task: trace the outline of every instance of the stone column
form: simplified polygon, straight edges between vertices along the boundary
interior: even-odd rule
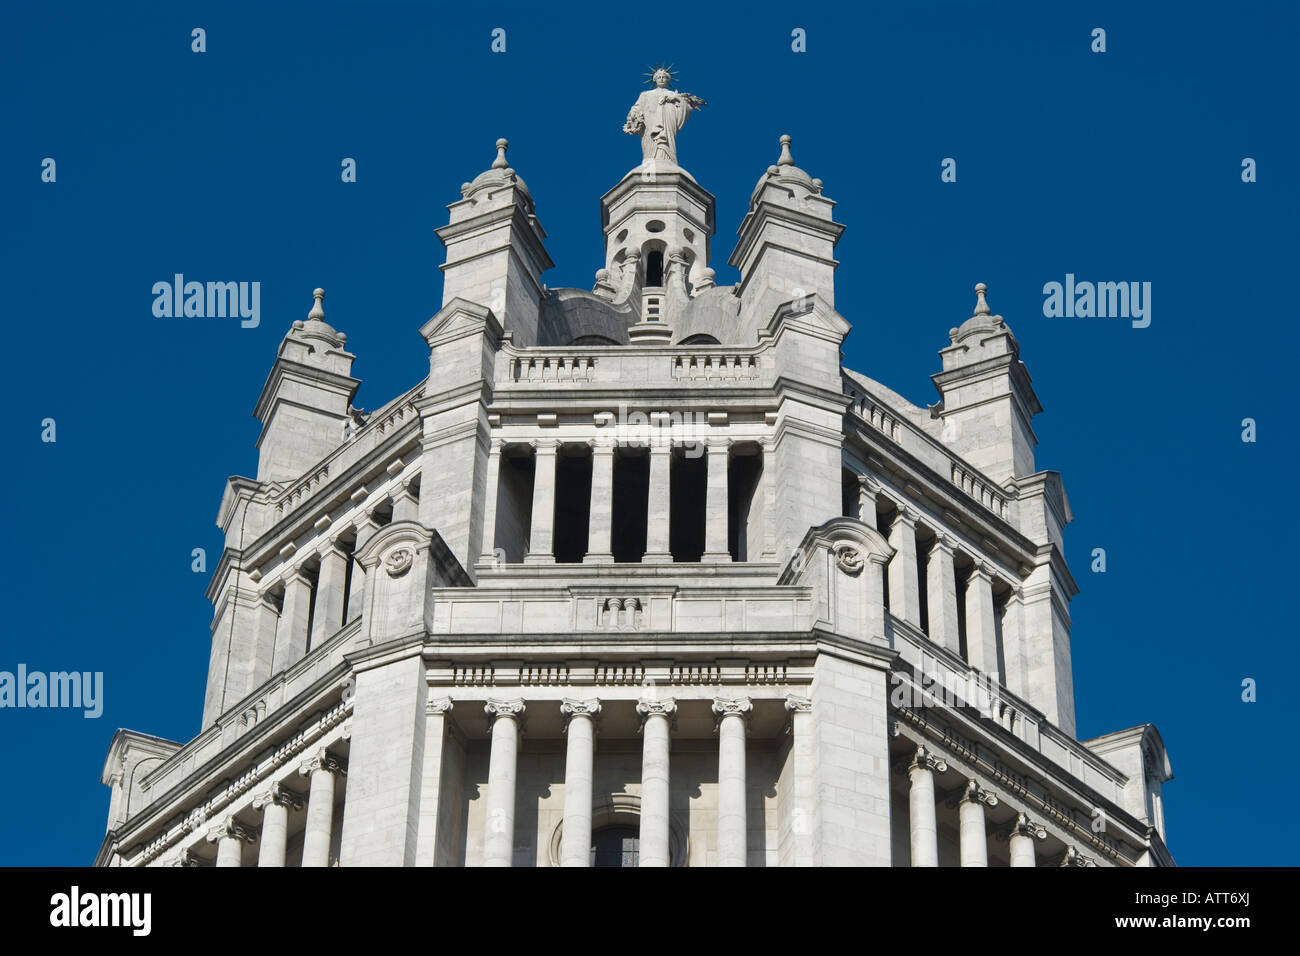
[[[364,568],[356,556],[379,528],[367,518],[356,525],[356,539],[351,556],[352,570],[348,600],[347,621],[350,622],[361,616],[366,574]]]
[[[310,646],[316,648],[343,625],[343,612],[344,590],[349,556],[332,540],[321,554],[321,563],[317,585]]]
[[[932,754],[925,746],[919,746],[908,768],[910,783],[909,800],[911,863],[913,867],[938,867],[937,830],[934,778],[933,772],[945,772],[947,768],[946,762]]]
[[[965,597],[966,642],[968,663],[996,680],[1000,680],[991,579],[987,565],[977,560],[967,581]]]
[[[559,442],[553,439],[539,439],[532,442],[535,452],[535,464],[529,549],[525,557],[525,563],[554,563],[553,544],[556,480],[556,468],[558,457]]]
[[[1034,840],[1046,839],[1046,831],[1044,827],[1032,821],[1022,812],[1009,825],[1007,835],[1009,839],[1010,867],[1036,867],[1036,860]]]
[[[228,817],[219,825],[209,830],[206,836],[207,841],[215,844],[217,849],[216,867],[241,867],[242,851],[242,844],[256,842],[256,834],[233,817]]]
[[[484,517],[482,537],[480,563],[495,563],[495,531],[497,507],[499,492],[499,479],[503,446],[501,439],[492,439],[490,446],[486,474],[486,483],[484,503]]]
[[[861,475],[859,479],[859,497],[858,501],[859,519],[873,529],[877,529],[876,497],[880,487],[878,483],[868,475]]]
[[[322,748],[300,765],[299,773],[310,778],[301,866],[306,867],[326,867],[330,865],[336,775],[345,772],[341,759]]]
[[[509,867],[513,864],[514,826],[518,743],[525,707],[523,700],[490,700],[484,705],[491,727],[491,743],[487,797],[485,815],[484,866]]]
[[[714,699],[712,707],[719,736],[719,774],[718,797],[717,864],[723,867],[743,867],[747,865],[746,775],[746,725],[752,710],[752,700],[747,697],[731,698],[719,697]]]
[[[299,567],[291,571],[285,579],[285,592],[274,645],[272,673],[278,673],[304,656],[308,646],[308,622],[313,583]]]
[[[951,539],[941,532],[937,532],[928,556],[927,567],[927,615],[930,640],[954,653],[960,653],[957,610],[957,590],[953,559],[954,553]]]
[[[777,552],[776,515],[776,450],[774,440],[765,437],[761,442],[763,458],[761,480],[762,484],[761,491],[763,506],[762,537],[762,560],[775,560],[778,556]]]
[[[272,867],[281,868],[286,865],[286,853],[289,810],[301,810],[304,804],[302,795],[276,783],[267,791],[254,798],[253,807],[264,814],[260,837],[258,867]]]
[[[652,439],[650,450],[649,481],[647,520],[647,550],[642,560],[646,563],[670,563],[672,559],[670,548],[670,490],[672,445],[666,441],[661,441],[657,436]]]
[[[790,716],[786,731],[791,737],[789,756],[792,775],[787,796],[781,807],[781,830],[777,839],[782,852],[781,866],[812,866],[816,864],[814,835],[820,828],[817,782],[815,774],[816,758],[812,721],[812,699],[802,695],[788,694],[783,703]]]
[[[709,439],[706,444],[707,472],[705,519],[705,546],[701,561],[706,562],[726,562],[731,560],[728,537],[729,524],[728,476],[730,441],[726,439]]]
[[[583,563],[612,563],[614,559],[612,551],[612,514],[613,476],[615,457],[615,445],[609,440],[594,439],[589,442],[592,452],[592,481],[589,518],[589,539],[588,550]]]
[[[987,834],[984,806],[996,806],[998,802],[996,795],[984,789],[973,778],[968,780],[966,786],[949,802],[949,806],[957,805],[959,815],[960,863],[961,867],[988,867]]]
[[[896,550],[889,563],[889,583],[890,613],[894,616],[920,628],[920,601],[915,529],[916,511],[904,505],[900,505],[890,530],[889,543]]]
[[[564,699],[560,710],[565,719],[567,739],[561,855],[561,867],[589,867],[592,835],[592,815],[595,719],[602,707],[598,700],[582,700]]]
[[[393,521],[419,521],[419,500],[420,476],[413,476],[402,481],[399,489],[394,492]]]
[[[676,712],[676,701],[672,698],[642,698],[637,705],[643,737],[643,751],[639,846],[639,865],[643,867],[666,867],[670,865],[670,774],[670,731]]]

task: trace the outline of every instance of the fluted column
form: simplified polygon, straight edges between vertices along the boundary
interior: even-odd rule
[[[535,452],[535,462],[530,540],[528,552],[525,557],[526,563],[554,563],[553,538],[555,507],[556,473],[559,443],[551,438],[532,441]]]
[[[996,795],[980,786],[976,780],[969,779],[966,785],[948,806],[957,805],[959,818],[960,862],[961,867],[988,867],[987,844],[987,833],[984,806],[996,806],[998,802]]]
[[[1042,825],[1032,821],[1022,812],[1009,825],[1007,834],[1009,841],[1010,867],[1036,867],[1035,840],[1046,839],[1046,830]]]
[[[491,727],[491,745],[489,761],[488,789],[485,817],[484,866],[507,867],[513,863],[514,823],[519,733],[525,709],[523,700],[490,700],[484,705]]]
[[[946,762],[933,754],[923,746],[919,746],[908,768],[910,784],[909,793],[909,806],[911,863],[913,867],[938,867],[937,826],[935,799],[934,772],[946,772]]]
[[[972,666],[996,679],[1000,679],[997,651],[997,640],[991,581],[988,566],[977,560],[967,581],[965,597],[965,614],[967,638],[967,659]]]
[[[714,699],[712,709],[716,719],[719,738],[719,769],[717,839],[717,866],[742,867],[747,865],[746,772],[746,735],[747,723],[753,708],[751,699],[747,697],[732,698],[720,697]]]
[[[304,804],[302,795],[276,783],[267,791],[254,797],[253,807],[263,813],[263,819],[260,836],[258,867],[284,867],[286,863],[286,852],[289,814],[291,810],[301,810]]]
[[[730,441],[726,439],[711,439],[706,442],[707,472],[705,518],[705,547],[701,560],[705,562],[723,562],[730,561],[728,534],[729,530],[728,471],[730,456]]]
[[[484,521],[483,526],[480,563],[495,563],[495,532],[501,461],[502,457],[503,443],[500,439],[492,439],[490,445],[486,474],[486,483],[484,503]]]
[[[285,580],[285,592],[274,644],[272,673],[277,673],[303,657],[307,650],[309,637],[308,626],[313,583],[300,566],[290,572]]]
[[[216,867],[240,867],[242,860],[242,844],[256,842],[256,835],[252,830],[233,817],[228,817],[219,825],[209,830],[206,836],[207,841],[215,844],[217,850]]]
[[[860,475],[858,479],[858,516],[861,521],[877,531],[878,523],[876,509],[876,498],[880,488],[879,484],[874,479],[867,475]]]
[[[615,457],[615,446],[613,441],[594,439],[589,442],[592,450],[592,479],[589,518],[589,541],[584,563],[612,563],[614,559],[612,549],[613,476]]]
[[[656,438],[650,446],[649,485],[647,512],[647,549],[642,561],[649,563],[666,563],[672,561],[670,546],[670,491],[672,447],[668,442],[661,442]]]
[[[936,535],[927,559],[927,617],[930,640],[955,653],[959,653],[960,645],[958,623],[957,588],[953,561],[954,553],[951,539],[940,531]]]
[[[328,867],[330,863],[336,782],[336,775],[344,772],[344,764],[338,757],[323,749],[318,751],[300,765],[299,774],[309,778],[309,789],[301,866],[306,867]]]
[[[321,563],[316,591],[310,646],[317,647],[343,625],[344,590],[349,557],[336,542],[331,542],[321,554]]]
[[[916,512],[905,506],[900,506],[891,527],[889,541],[895,552],[889,563],[889,593],[891,614],[920,628],[920,600],[915,528]]]
[[[639,865],[643,867],[666,867],[670,865],[670,775],[670,731],[676,712],[676,701],[672,698],[643,698],[638,702],[637,711],[641,718],[643,745],[639,847]]]
[[[566,721],[565,731],[567,736],[563,818],[560,866],[573,867],[585,867],[590,865],[590,853],[592,837],[592,814],[595,720],[601,709],[600,701],[564,699],[561,706],[561,712]]]

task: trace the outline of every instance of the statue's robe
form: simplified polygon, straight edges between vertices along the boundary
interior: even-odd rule
[[[640,133],[644,160],[661,159],[676,164],[676,136],[691,114],[696,97],[669,89],[656,87],[641,93],[629,114],[625,130]]]

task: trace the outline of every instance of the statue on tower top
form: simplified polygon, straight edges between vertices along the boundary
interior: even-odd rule
[[[641,136],[643,160],[663,160],[677,166],[676,136],[693,111],[706,105],[705,101],[694,95],[669,89],[673,78],[670,67],[659,66],[650,75],[653,88],[641,93],[629,113],[623,129],[626,134]]]

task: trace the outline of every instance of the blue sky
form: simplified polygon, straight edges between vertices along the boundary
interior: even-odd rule
[[[1182,865],[1295,863],[1298,825],[1270,795],[1294,793],[1298,782],[1281,732],[1297,660],[1293,602],[1298,518],[1289,498],[1297,463],[1286,354],[1295,329],[1297,4],[1257,0],[1231,5],[917,3],[859,6],[604,4],[588,9],[534,5],[161,3],[8,5],[0,17],[0,218],[4,223],[4,330],[14,391],[4,423],[8,546],[0,559],[0,669],[104,671],[105,710],[96,721],[68,711],[0,710],[0,863],[88,864],[103,834],[108,795],[97,777],[117,726],[186,741],[199,730],[212,610],[189,555],[202,546],[213,566],[223,543],[214,522],[226,475],[256,472],[254,404],[283,334],[323,285],[328,321],[348,334],[363,407],[372,409],[418,381],[428,368],[418,329],[441,303],[439,227],[461,184],[489,166],[500,135],[533,194],[554,262],[548,285],[590,287],[602,257],[598,197],[641,157],[620,126],[652,63],[676,63],[682,88],[709,101],[679,137],[680,160],[718,200],[712,264],[724,285],[737,277],[726,263],[751,190],[789,132],[797,160],[839,204],[837,307],[853,325],[845,363],[926,404],[948,330],[971,315],[977,280],[1015,332],[1041,401],[1037,466],[1062,471],[1075,516],[1066,552],[1082,590],[1071,608],[1080,737],[1154,721],[1168,743],[1176,778],[1165,791],[1169,844]],[[261,324],[153,317],[151,286],[180,272],[194,279],[261,281]],[[1043,285],[1069,273],[1086,280],[1152,282],[1152,323],[1043,317]],[[342,158],[357,159],[358,182],[340,182]],[[1108,572],[1090,573],[1090,552],[1106,548]],[[207,53],[191,53],[191,28],[207,30]],[[1090,52],[1092,28],[1107,29],[1107,52]],[[940,183],[943,158],[957,160],[957,183]],[[1258,182],[1241,182],[1242,158],[1257,160]],[[1258,702],[1240,701],[1245,677],[1258,680]],[[1241,442],[1244,417],[1257,419],[1258,442]],[[57,443],[40,441],[42,419],[56,419]],[[807,30],[807,53],[791,52],[793,28]],[[489,50],[494,27],[506,28],[506,53]],[[57,182],[40,182],[43,158],[56,159]]]

